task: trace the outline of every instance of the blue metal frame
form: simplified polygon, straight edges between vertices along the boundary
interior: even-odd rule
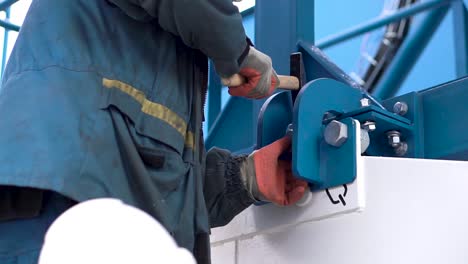
[[[383,17],[373,19],[367,22],[361,24],[337,34],[327,37],[317,42],[317,47],[321,49],[325,49],[364,34],[400,20],[413,16],[425,11],[431,10],[449,5],[453,0],[432,0],[425,2],[417,3],[405,8],[400,9],[394,13]]]
[[[405,40],[381,79],[373,90],[374,96],[381,99],[386,99],[395,95],[398,91],[409,73],[417,61],[445,16],[450,6],[447,6],[436,8],[424,13],[419,25],[415,29]]]
[[[468,105],[466,101],[468,97],[468,77],[464,77],[456,80],[427,89],[418,92],[414,92],[386,100],[382,103],[390,109],[395,102],[404,102],[408,104],[409,110],[405,117],[409,119],[414,129],[414,142],[410,144],[410,148],[417,148],[417,153],[408,155],[408,157],[414,157],[430,159],[468,160],[468,124],[466,121],[466,113],[468,113]]]
[[[452,3],[453,16],[454,32],[456,32],[455,42],[455,53],[456,67],[457,77],[462,77],[468,75],[468,18],[467,9],[463,1],[456,1]]]
[[[389,67],[374,90],[373,95],[381,99],[385,99],[395,95],[408,74],[450,8],[454,9],[454,22],[456,33],[455,39],[457,64],[457,73],[459,77],[466,75],[468,70],[468,44],[466,14],[466,6],[462,0],[421,0],[421,1],[387,16],[374,19],[345,31],[322,40],[318,41],[317,48],[327,48],[399,20],[419,14],[418,23],[412,23],[412,31],[403,43]],[[313,19],[314,1],[308,0],[293,0],[289,1],[275,0],[258,0],[255,7],[256,31],[256,43],[258,48],[271,56],[276,70],[281,74],[289,74],[289,55],[298,49],[295,44],[299,43],[299,50],[307,54],[314,46],[314,23]],[[256,117],[263,101],[258,102],[251,102],[250,112],[242,111],[245,122],[253,122],[252,125],[238,124],[242,127],[255,128]],[[317,74],[315,67],[310,65],[305,68],[308,73],[308,80],[314,79]],[[238,141],[255,142],[256,133],[252,130],[251,134],[253,138],[239,138]],[[235,113],[240,111],[232,111],[229,107],[240,109],[235,103],[230,103],[225,107],[226,112]],[[219,131],[222,123],[217,122],[217,128],[212,127],[213,121],[209,121],[213,132]],[[232,118],[221,112],[226,123]],[[210,140],[208,146],[212,146],[221,142]],[[280,41],[273,41],[279,36],[286,36]],[[306,65],[311,63],[306,55],[304,59]],[[210,88],[217,88],[215,83],[211,83]],[[348,82],[345,82],[352,86],[356,86]]]
[[[297,39],[303,39],[309,43],[314,43],[314,22],[313,17],[314,1],[306,0],[285,1],[283,0],[257,0],[254,13],[255,17],[255,44],[257,48],[268,54],[272,58],[276,71],[281,74],[289,74],[290,70],[289,59],[290,54],[297,50]],[[253,150],[257,141],[257,125],[259,112],[265,100],[250,100],[231,97],[228,102],[212,126],[209,126],[209,133],[205,141],[207,148],[218,146],[224,147],[232,151],[243,152],[247,152]],[[209,90],[219,89],[219,83],[210,83]],[[270,41],[277,38],[277,36],[289,36],[283,41]]]
[[[3,76],[3,72],[5,67],[7,55],[8,45],[8,41],[9,31],[14,31],[18,32],[20,30],[20,26],[13,24],[9,22],[10,14],[10,6],[19,1],[17,0],[3,0],[1,1],[0,2],[0,11],[4,11],[6,14],[6,19],[4,20],[0,20],[0,27],[4,27],[4,33],[3,46],[0,76]]]
[[[3,47],[2,56],[1,69],[0,76],[3,76],[3,73],[5,68],[7,53],[8,46],[8,42],[9,30],[6,28],[4,28],[4,32]],[[9,7],[5,10],[6,14],[6,19],[9,19],[10,17],[10,7]]]

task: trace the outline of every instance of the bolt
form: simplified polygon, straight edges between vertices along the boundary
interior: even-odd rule
[[[408,105],[406,103],[402,102],[396,102],[393,107],[393,111],[394,113],[402,116],[406,114],[408,111]]]
[[[401,143],[401,139],[400,136],[401,136],[400,132],[396,131],[388,131],[387,134],[389,145],[393,147],[393,148],[397,148],[400,144]]]
[[[367,98],[364,98],[360,99],[361,108],[362,107],[366,107],[370,106],[370,100]]]
[[[333,119],[326,127],[324,133],[324,138],[326,142],[330,145],[335,147],[339,147],[343,145],[346,141],[348,137],[348,129],[347,125],[338,121],[334,120]]]
[[[325,111],[323,118],[322,117],[322,122],[325,124],[329,122],[327,121],[337,118],[338,115],[339,114],[334,112],[328,111],[326,113]]]
[[[405,142],[401,142],[398,147],[397,146],[394,150],[396,155],[400,157],[405,156],[408,150],[408,144]]]
[[[368,132],[372,132],[376,130],[376,123],[372,121],[366,121],[366,123],[365,121],[361,127]]]
[[[291,124],[289,124],[286,130],[286,135],[291,136],[293,135],[293,125]]]

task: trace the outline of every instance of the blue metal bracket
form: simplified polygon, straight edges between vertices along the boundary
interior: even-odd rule
[[[286,134],[286,130],[288,125],[292,123],[293,109],[291,94],[288,92],[280,92],[270,97],[265,103],[262,107],[260,111],[258,123],[258,128],[257,141],[256,148],[258,149],[271,143],[282,137]]]
[[[344,114],[360,107],[361,92],[335,80],[327,79],[318,79],[305,85],[298,96],[294,105],[293,130],[293,171],[296,176],[306,180],[314,186],[313,189],[318,188],[327,188],[332,186],[320,174],[320,147],[322,140],[322,123],[325,113],[332,111],[338,114]],[[333,182],[338,182],[345,183],[347,179],[337,179]]]
[[[320,140],[319,165],[318,181],[314,182],[314,184],[310,185],[311,190],[321,190],[353,182],[357,175],[357,150],[360,138],[360,136],[357,132],[359,127],[359,122],[351,118],[346,118],[339,121],[348,126],[348,140],[339,148],[331,146],[322,139]]]
[[[414,127],[414,121],[389,111],[384,108],[373,105],[362,107],[360,103],[362,96],[360,91],[341,82],[329,79],[318,79],[305,85],[298,96],[294,105],[293,128],[293,171],[295,175],[310,182],[311,190],[320,190],[352,182],[356,176],[356,159],[358,151],[355,143],[361,140],[360,135],[361,127],[356,131],[356,124],[372,122],[376,124],[376,130],[369,131],[371,144],[366,153],[367,155],[384,156],[397,156],[398,153],[388,141],[389,133],[396,131],[401,135],[401,139],[408,148],[401,156],[410,157],[420,157],[423,153],[419,143],[419,127]],[[325,127],[332,120],[338,120],[348,126],[348,140],[340,147],[329,146],[323,139],[323,131]],[[409,112],[410,117],[415,118],[417,104],[413,103]]]
[[[370,140],[372,143],[369,147],[366,152],[367,155],[376,156],[383,156],[392,157],[397,156],[395,152],[388,143],[387,132],[392,131],[398,131],[402,136],[401,140],[408,144],[408,151],[402,156],[407,157],[421,157],[422,153],[417,142],[419,133],[414,133],[416,129],[412,121],[399,115],[393,113],[371,105],[371,106],[358,109],[345,114],[339,118],[352,117],[362,123],[373,122],[376,124],[376,129],[369,134]]]

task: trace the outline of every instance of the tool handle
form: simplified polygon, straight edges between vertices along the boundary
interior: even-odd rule
[[[300,89],[299,84],[299,79],[296,77],[292,76],[278,75],[279,81],[279,88],[289,90],[298,90]],[[239,86],[246,83],[246,81],[245,77],[239,74],[234,74],[234,75],[228,78],[222,78],[221,80],[223,85],[226,86],[232,87],[233,86]]]

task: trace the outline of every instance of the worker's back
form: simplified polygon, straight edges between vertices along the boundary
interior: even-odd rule
[[[26,186],[55,191],[77,201],[100,197],[115,197],[145,210],[164,224],[182,246],[193,248],[195,232],[208,233],[208,221],[202,193],[200,166],[191,166],[201,161],[194,151],[201,122],[201,96],[207,64],[204,56],[184,45],[179,38],[162,30],[156,22],[140,22],[128,16],[117,7],[105,1],[90,1],[36,0],[32,4],[13,51],[4,76],[0,96],[0,111],[3,117],[0,126],[0,185]]]

